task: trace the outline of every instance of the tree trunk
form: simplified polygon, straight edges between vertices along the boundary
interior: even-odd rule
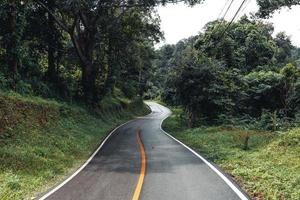
[[[81,62],[82,68],[82,82],[84,99],[86,103],[97,102],[98,98],[96,87],[96,83],[97,71],[95,67],[94,56],[93,54],[95,49],[95,40],[97,29],[95,25],[97,17],[87,20],[89,16],[86,16],[84,12],[79,12],[80,15],[76,12],[73,23],[71,27],[69,27],[56,17],[54,13],[42,2],[38,0],[38,4],[45,8],[53,18],[56,23],[65,31],[69,34],[77,54]],[[80,18],[81,20],[82,23],[80,23]]]
[[[56,27],[55,26],[55,22],[53,17],[48,11],[48,36],[47,40],[48,44],[48,62],[47,77],[48,81],[55,82],[56,80],[56,68],[55,55],[55,51],[56,51],[54,46],[56,42],[55,31]],[[50,10],[54,12],[54,2],[53,0],[49,0],[48,2],[48,6]]]
[[[193,128],[195,124],[195,117],[193,112],[192,111],[188,111],[188,126],[189,128]]]
[[[113,94],[113,89],[115,85],[116,80],[115,79],[115,68],[116,68],[118,64],[116,62],[115,54],[116,52],[114,48],[113,49],[113,44],[111,40],[109,38],[108,49],[108,65],[107,74],[104,87],[104,94],[101,95],[112,94]]]
[[[83,93],[85,102],[89,104],[94,103],[98,101],[98,97],[97,93],[96,84],[97,71],[95,67],[93,58],[94,46],[93,47],[94,43],[95,32],[91,34],[92,33],[82,32],[84,33],[80,33],[78,37],[75,37],[74,33],[70,35],[74,46],[81,62],[82,72],[82,79]]]
[[[142,69],[139,69],[138,84],[138,93],[140,96],[141,98],[143,95],[142,80]]]
[[[113,94],[113,89],[115,85],[114,71],[112,70],[114,70],[112,64],[109,64],[108,66],[107,77],[105,81],[104,92],[105,93],[101,95],[104,95],[109,94],[109,95]]]
[[[15,80],[18,72],[18,57],[17,50],[18,52],[17,45],[17,34],[16,30],[17,16],[17,9],[16,0],[11,0],[9,1],[8,20],[8,30],[10,34],[8,41],[7,48],[7,63],[14,80]]]
[[[84,97],[85,102],[89,104],[93,104],[93,103],[97,102],[97,92],[95,84],[96,76],[95,69],[94,71],[94,66],[91,64],[89,64],[85,63],[83,68],[82,75],[82,82]]]

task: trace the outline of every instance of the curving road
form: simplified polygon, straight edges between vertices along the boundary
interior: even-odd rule
[[[148,104],[152,110],[152,113],[144,117],[136,119],[127,123],[116,129],[99,150],[91,159],[89,163],[66,181],[39,199],[56,200],[165,200],[225,200],[248,199],[246,195],[233,183],[222,174],[218,169],[194,152],[173,139],[161,129],[161,123],[170,113],[169,109],[158,104],[152,102]]]

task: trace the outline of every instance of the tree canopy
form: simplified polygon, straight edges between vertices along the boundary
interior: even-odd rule
[[[159,16],[154,12],[154,7],[160,4],[175,3],[180,1],[173,0],[117,0],[101,1],[91,0],[87,1],[75,0],[58,1],[52,0],[31,0],[25,1],[5,0],[0,2],[0,60],[1,68],[0,73],[2,90],[12,89],[18,92],[58,98],[82,100],[91,105],[96,103],[106,95],[113,93],[116,86],[128,96],[142,95],[146,89],[152,59],[154,52],[153,44],[162,38]],[[200,0],[185,0],[181,2],[191,5],[201,2]]]
[[[274,11],[278,10],[283,7],[291,8],[291,7],[296,5],[300,5],[300,0],[271,0],[273,1],[267,0],[257,0],[257,4],[259,5],[259,10],[258,15],[261,17],[269,17],[272,13],[273,15]]]
[[[175,45],[166,45],[157,51],[158,55],[155,62],[157,73],[167,75],[162,78],[157,77],[161,91],[160,95],[163,100],[174,105],[181,105],[185,108],[190,126],[194,126],[201,122],[208,123],[218,123],[233,117],[243,118],[245,117],[258,119],[267,112],[278,115],[278,118],[293,119],[298,111],[300,97],[298,93],[300,80],[299,71],[299,50],[291,44],[289,37],[282,32],[273,37],[273,25],[259,20],[254,20],[244,16],[239,21],[232,23],[231,27],[222,38],[221,35],[229,22],[221,20],[209,22],[200,34],[179,42]]]

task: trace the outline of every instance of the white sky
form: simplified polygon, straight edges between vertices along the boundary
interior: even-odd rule
[[[175,44],[180,40],[196,34],[201,31],[206,23],[217,19],[223,7],[227,0],[205,0],[205,2],[201,4],[197,5],[193,7],[189,7],[183,3],[175,4],[169,4],[164,7],[161,6],[157,8],[158,13],[161,19],[161,28],[165,35],[165,41],[157,45],[159,46],[166,44]],[[275,13],[272,18],[266,20],[273,23],[275,28],[275,33],[282,31],[285,31],[291,38],[293,44],[300,47],[300,6],[295,6],[290,10],[285,8],[280,11]],[[237,18],[241,17],[244,14],[248,14],[251,12],[255,12],[258,10],[258,6],[256,4],[256,0],[248,0],[248,3],[245,4]],[[232,5],[225,19],[230,21],[234,14],[237,10],[242,1],[243,0],[236,0]]]

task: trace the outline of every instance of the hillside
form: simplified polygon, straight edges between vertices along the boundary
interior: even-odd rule
[[[99,144],[104,137],[116,126],[138,115],[144,115],[149,111],[140,100],[131,101],[114,97],[104,99],[98,109],[93,111],[74,105],[32,97],[23,97],[13,93],[11,94],[0,94],[0,200],[6,200],[32,198],[42,191],[45,191],[56,184],[79,167],[88,157]]]

